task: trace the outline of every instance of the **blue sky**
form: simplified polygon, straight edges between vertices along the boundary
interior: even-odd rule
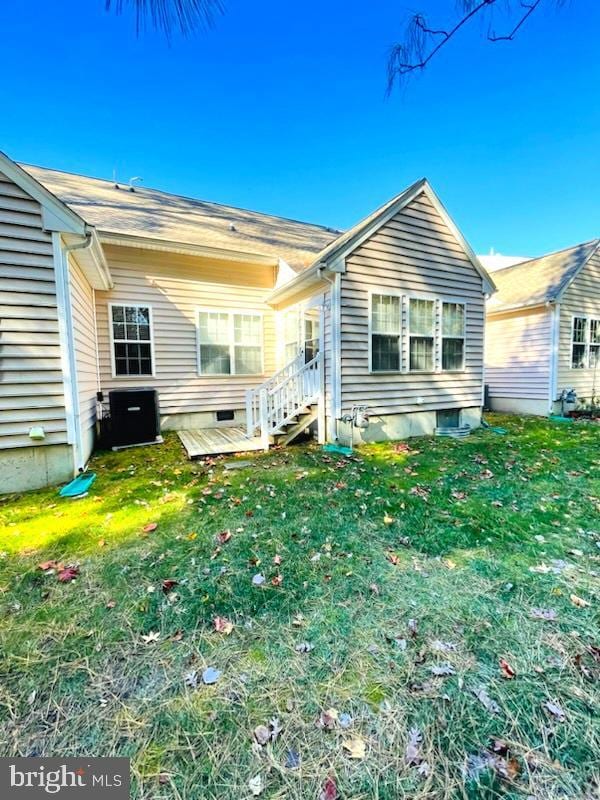
[[[384,96],[387,52],[400,34],[409,8],[428,11],[433,22],[449,20],[455,0],[382,0],[366,3],[355,0],[304,0],[300,3],[230,1],[213,30],[168,42],[152,30],[136,38],[133,18],[105,14],[103,0],[23,0],[0,8],[0,148],[16,159],[105,178],[142,175],[144,185],[343,228],[352,224],[416,179],[426,175],[476,251],[526,255],[546,252],[600,235],[598,188],[600,184],[600,66],[595,33],[600,27],[600,3],[570,0],[562,10],[536,11],[516,42],[488,45],[478,26],[442,51],[424,75],[387,101]]]

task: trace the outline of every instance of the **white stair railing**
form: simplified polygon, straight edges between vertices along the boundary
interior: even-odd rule
[[[268,380],[254,389],[246,391],[247,436],[252,437],[259,430],[265,449],[268,449],[269,438],[281,432],[285,426],[292,422],[318,400],[320,392],[320,375],[322,356],[320,352],[310,361],[303,364],[304,356],[302,352],[294,360]]]

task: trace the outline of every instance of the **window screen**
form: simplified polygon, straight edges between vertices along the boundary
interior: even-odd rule
[[[112,315],[112,329],[115,375],[120,376],[137,376],[152,375],[153,371],[151,338],[152,339],[150,312],[148,307],[138,306],[112,305],[111,309]]]

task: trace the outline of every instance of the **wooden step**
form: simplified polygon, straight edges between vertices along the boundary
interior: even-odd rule
[[[279,445],[286,445],[291,442],[315,421],[317,420],[318,414],[318,407],[312,407],[309,411],[301,414],[296,422],[286,427],[285,433],[276,435],[276,440]]]

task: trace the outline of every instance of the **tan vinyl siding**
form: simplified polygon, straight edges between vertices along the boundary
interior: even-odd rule
[[[372,414],[379,415],[481,405],[483,358],[484,305],[482,279],[430,201],[423,194],[419,196],[383,226],[346,259],[346,270],[341,279],[341,326],[342,412],[346,413],[353,404],[367,404]],[[418,374],[413,372],[386,374],[369,372],[369,289],[385,293],[386,289],[409,294],[413,292],[466,302],[466,346],[464,371]]]
[[[594,391],[596,396],[600,395],[600,366],[596,370],[595,376],[593,369],[571,369],[571,333],[573,316],[591,316],[600,318],[600,253],[596,252],[589,260],[562,297],[560,304],[560,340],[558,370],[558,394],[565,388],[574,388],[579,398],[589,401]]]
[[[46,432],[45,444],[61,444],[67,442],[63,381],[59,336],[52,241],[51,234],[43,230],[40,205],[0,172],[0,449],[35,445],[27,435],[33,425],[43,425]]]
[[[97,371],[96,336],[94,318],[94,293],[78,265],[71,256],[70,261],[70,281],[73,333],[73,340],[77,372],[77,383],[80,424],[84,442],[91,443],[90,437],[85,435],[96,423],[96,394],[98,390]],[[85,452],[84,459],[90,454]]]
[[[101,386],[104,392],[116,387],[148,386],[159,389],[161,415],[245,408],[245,390],[255,386],[264,379],[260,376],[199,376],[197,366],[197,346],[196,313],[198,308],[210,308],[234,311],[258,311],[263,313],[264,370],[267,376],[275,372],[276,352],[274,313],[263,300],[274,284],[275,271],[273,267],[251,265],[233,262],[218,262],[193,256],[112,246],[105,246],[105,251],[115,286],[111,292],[96,292],[96,308]],[[112,378],[109,325],[109,303],[148,305],[152,307],[155,364],[155,377]]]
[[[550,311],[545,307],[530,309],[524,309],[499,315],[488,316],[486,324],[485,355],[485,383],[490,386],[490,398],[516,398],[548,401],[549,395],[550,365],[552,333]]]

